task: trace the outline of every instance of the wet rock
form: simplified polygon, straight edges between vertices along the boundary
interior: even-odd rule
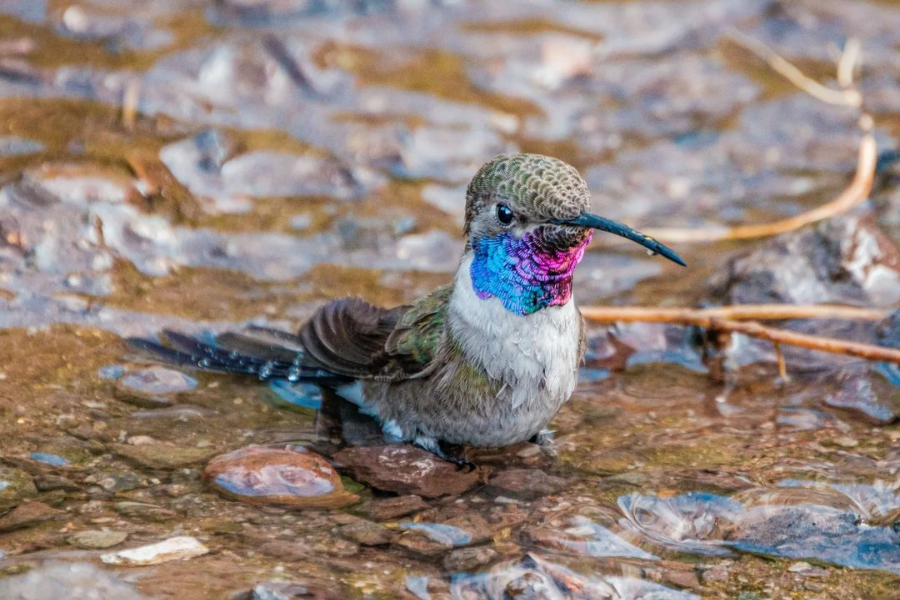
[[[116,396],[121,400],[142,408],[156,408],[170,406],[174,402],[177,395],[194,389],[197,385],[197,381],[190,377],[176,370],[156,366],[126,374],[117,380],[115,386]]]
[[[145,467],[153,469],[172,469],[185,467],[204,462],[215,453],[215,449],[191,447],[180,447],[159,442],[138,445],[124,444],[112,444],[111,449],[117,454]]]
[[[743,510],[741,503],[729,498],[707,493],[688,493],[669,498],[647,495],[631,494],[618,498],[618,504],[625,517],[618,522],[624,528],[639,533],[652,542],[670,549],[708,555],[731,555],[730,551],[723,547],[721,540],[725,530],[731,526]]]
[[[35,484],[31,476],[27,472],[10,467],[0,466],[0,513],[4,510],[15,506],[24,499],[35,496],[37,492]]]
[[[309,549],[314,556],[318,556],[327,555],[342,558],[349,558],[358,555],[360,551],[360,547],[358,544],[346,539],[338,538],[324,538],[311,545]]]
[[[112,493],[122,492],[140,488],[145,486],[146,482],[137,474],[133,472],[122,472],[120,473],[112,473],[102,477],[97,481],[98,485],[106,491]]]
[[[41,502],[30,500],[25,500],[10,512],[0,518],[0,533],[3,533],[36,525],[43,522],[59,518],[64,513]]]
[[[46,465],[57,467],[61,467],[69,465],[71,463],[65,458],[54,453],[36,452],[31,452],[29,455],[31,459]]]
[[[310,546],[304,543],[277,540],[263,543],[257,546],[258,552],[265,556],[271,557],[280,561],[291,562],[297,562],[307,560],[314,554]]]
[[[490,479],[485,491],[491,494],[523,500],[533,500],[558,493],[573,483],[572,480],[550,475],[539,469],[510,469],[499,473]]]
[[[366,520],[361,519],[357,521],[338,528],[337,534],[349,540],[364,546],[375,546],[389,544],[394,538],[394,533],[386,527]]]
[[[700,579],[706,584],[713,583],[719,583],[727,581],[730,577],[730,572],[729,565],[723,564],[701,567]]]
[[[287,446],[279,448],[259,446],[250,446],[215,458],[208,465],[204,471],[204,478],[215,489],[228,497],[251,503],[283,505],[293,507],[321,507],[332,508],[344,506],[358,501],[358,497],[346,491],[337,473],[326,459],[300,446]]]
[[[326,588],[324,584],[318,585],[306,583],[284,582],[264,582],[256,585],[252,590],[233,599],[234,600],[292,600],[301,598],[311,600],[342,600],[346,597]]]
[[[498,553],[493,547],[487,546],[478,546],[480,547],[459,548],[453,550],[446,555],[444,559],[443,564],[446,570],[451,573],[470,572],[474,571],[492,562],[498,557]]]
[[[170,521],[179,517],[178,513],[169,509],[153,504],[138,502],[125,501],[116,503],[114,506],[116,512],[126,518],[149,522],[158,522],[162,523]]]
[[[729,261],[727,268],[712,280],[716,290],[727,302],[739,304],[752,303],[835,303],[892,306],[900,300],[900,251],[872,221],[858,216],[841,216],[798,231],[782,235],[763,243],[750,252]]]
[[[655,556],[630,543],[610,530],[586,517],[578,515],[572,518],[560,529],[548,527],[526,527],[522,532],[522,536],[526,543],[552,550],[561,551],[592,557],[620,557],[647,560],[657,560]]]
[[[335,454],[334,459],[336,466],[346,472],[355,479],[377,489],[402,494],[413,494],[429,498],[460,494],[474,486],[479,480],[479,471],[466,472],[458,469],[456,465],[439,459],[432,454],[409,445],[390,445],[377,447],[347,448]]]
[[[456,546],[481,544],[491,539],[493,535],[492,528],[484,518],[479,514],[475,512],[468,512],[442,521],[438,525],[445,527],[451,527],[457,529],[465,534],[465,540],[461,537],[454,542]]]
[[[88,530],[75,533],[66,539],[67,543],[77,548],[88,549],[104,549],[112,547],[124,542],[127,538],[128,534],[124,532],[103,530]]]
[[[405,516],[428,509],[431,507],[418,496],[414,495],[407,495],[390,498],[374,499],[368,501],[357,509],[362,514],[376,520],[381,521],[390,520]]]
[[[560,565],[530,554],[522,560],[497,564],[486,573],[472,574],[462,574],[454,578],[450,588],[453,598],[524,598],[544,599],[571,598],[575,600],[591,600],[621,598],[628,599],[651,598],[661,600],[697,600],[696,596],[653,583],[634,578],[605,576],[595,572],[585,575]]]
[[[76,483],[66,477],[53,474],[39,474],[34,477],[34,483],[38,490],[42,492],[47,492],[60,490],[70,492],[80,489]]]
[[[436,535],[424,529],[414,529],[403,532],[394,544],[414,557],[427,560],[435,558],[454,548],[454,544],[450,537]]]
[[[130,566],[138,566],[153,565],[176,560],[185,560],[206,554],[210,551],[194,537],[182,536],[168,539],[154,544],[123,550],[113,553],[101,555],[101,560],[107,564]]]
[[[887,425],[896,421],[900,412],[900,391],[880,374],[877,367],[872,369],[867,368],[847,369],[836,376],[840,386],[838,391],[825,396],[824,405],[847,411],[874,425]]]
[[[0,598],[23,600],[45,600],[55,598],[66,598],[66,600],[148,600],[140,594],[128,583],[118,578],[114,574],[87,563],[66,563],[48,562],[24,574],[0,579]]]

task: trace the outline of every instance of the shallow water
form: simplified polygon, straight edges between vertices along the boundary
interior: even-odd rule
[[[222,1],[0,0],[0,592],[44,599],[51,589],[104,588],[105,598],[225,598],[254,588],[257,597],[374,598],[893,598],[900,583],[900,398],[894,369],[789,353],[790,382],[778,382],[769,347],[740,343],[730,351],[727,373],[705,360],[694,330],[641,325],[593,327],[580,387],[554,422],[558,459],[548,461],[527,447],[483,456],[490,468],[538,468],[560,479],[524,497],[494,485],[377,514],[372,503],[385,495],[344,477],[341,507],[355,494],[363,503],[339,508],[291,508],[240,503],[217,494],[201,474],[210,458],[254,444],[309,444],[317,440],[313,411],[323,401],[317,390],[156,367],[122,340],[168,328],[205,336],[254,323],[293,329],[329,298],[358,293],[376,304],[402,303],[450,280],[461,252],[464,185],[480,164],[502,151],[549,153],[576,164],[590,185],[596,212],[639,226],[691,226],[758,221],[790,216],[828,200],[847,183],[856,165],[857,113],[802,95],[733,41],[733,28],[766,42],[814,76],[831,81],[838,50],[852,34],[864,44],[861,85],[882,152],[895,149],[900,120],[900,8],[893,2],[626,2]],[[575,278],[578,303],[687,305],[718,300],[715,282],[730,257],[757,247],[760,242],[678,246],[691,267],[686,270],[597,235]],[[186,535],[198,538],[211,552],[187,560],[140,567],[108,567],[100,554]],[[887,161],[870,200],[856,214],[878,224],[891,244],[900,239],[900,176]],[[870,289],[842,280],[818,293],[893,308],[895,287]],[[264,486],[243,471],[230,485]],[[302,473],[272,475],[286,487]],[[752,287],[730,293],[749,299]]]

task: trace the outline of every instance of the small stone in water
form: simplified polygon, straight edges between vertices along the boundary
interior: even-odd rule
[[[377,489],[402,494],[413,494],[430,498],[449,495],[458,495],[473,487],[478,481],[480,474],[479,470],[468,472],[457,469],[456,465],[439,459],[430,453],[412,446],[399,444],[395,445],[352,448],[346,448],[335,454],[334,459],[336,464],[347,471],[354,479]]]
[[[195,538],[187,536],[181,536],[168,539],[158,543],[119,551],[119,552],[101,555],[101,561],[107,564],[133,566],[141,566],[158,564],[175,560],[185,560],[206,554],[210,551]]]
[[[116,392],[119,399],[144,408],[150,408],[170,405],[173,401],[172,396],[189,391],[197,386],[196,380],[178,371],[162,367],[152,367],[124,375],[116,381]]]
[[[430,508],[428,504],[423,501],[421,497],[413,495],[408,495],[389,498],[370,500],[359,508],[359,512],[364,515],[376,520],[389,520],[401,517]]]
[[[482,547],[460,548],[451,551],[444,559],[444,566],[447,571],[451,573],[464,572],[471,572],[491,562],[497,558],[498,554],[496,550],[489,546],[480,546]]]
[[[127,540],[128,534],[124,532],[97,530],[88,530],[75,533],[68,537],[66,541],[71,545],[78,548],[87,549],[105,549],[119,544]]]
[[[18,504],[22,499],[31,497],[37,495],[37,490],[33,481],[30,475],[24,471],[12,468],[0,466],[0,509],[10,508]]]
[[[33,460],[52,466],[65,466],[69,464],[68,460],[56,454],[36,452],[31,452],[30,456]]]
[[[490,493],[523,500],[533,500],[560,492],[573,482],[570,480],[550,475],[538,469],[510,469],[499,473],[491,479],[486,489]]]
[[[291,446],[277,448],[253,445],[214,458],[204,471],[204,477],[214,489],[229,497],[250,503],[283,505],[295,507],[341,507],[358,501],[358,497],[345,490],[338,474],[326,459],[301,447]]]
[[[41,502],[31,500],[27,500],[7,514],[0,518],[0,533],[3,533],[33,526],[39,523],[55,519],[61,516],[63,512]]]
[[[168,469],[184,467],[205,461],[214,453],[213,449],[190,447],[185,448],[158,442],[156,443],[146,443],[137,445],[125,444],[112,444],[111,449],[117,454],[133,461],[145,467],[153,469]]]
[[[337,532],[340,536],[364,546],[374,546],[388,544],[394,539],[394,533],[385,526],[362,519],[360,520],[340,527]]]

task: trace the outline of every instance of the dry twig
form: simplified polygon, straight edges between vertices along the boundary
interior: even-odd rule
[[[847,85],[841,85],[846,89],[836,90],[824,86],[806,75],[798,68],[762,42],[733,28],[730,33],[731,40],[756,55],[763,60],[775,71],[787,79],[802,91],[825,103],[858,108],[862,106],[862,95],[857,89],[851,89],[852,81],[852,74],[859,56],[859,43],[854,40],[848,40],[841,58],[838,63],[838,77],[851,83]]]
[[[691,325],[709,327],[712,319],[726,319],[738,321],[755,320],[765,321],[778,320],[802,319],[851,320],[882,321],[890,313],[886,310],[836,305],[745,304],[696,309],[688,308],[666,308],[595,306],[579,307],[586,320],[601,323],[626,322],[649,322]]]
[[[882,320],[888,313],[881,310],[825,305],[738,305],[705,309],[660,309],[641,307],[581,307],[581,312],[588,321],[601,323],[624,322],[652,322],[699,326],[712,331],[738,333],[773,342],[779,354],[781,345],[788,345],[826,352],[900,364],[900,350],[869,344],[793,332],[764,325],[749,319],[772,320],[807,318]],[[779,360],[779,371],[786,371],[782,365]]]

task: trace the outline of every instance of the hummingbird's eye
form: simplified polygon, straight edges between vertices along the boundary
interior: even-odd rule
[[[514,213],[509,207],[504,204],[497,204],[497,217],[500,223],[504,225],[509,225],[513,222],[514,218]]]

